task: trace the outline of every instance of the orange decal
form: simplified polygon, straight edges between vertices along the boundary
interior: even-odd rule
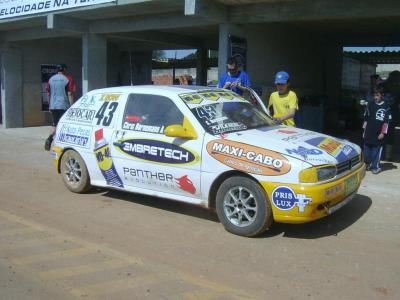
[[[225,139],[213,140],[207,144],[207,151],[212,157],[224,164],[232,168],[249,173],[268,176],[277,176],[285,174],[289,172],[291,168],[289,161],[281,154],[270,150],[242,143],[231,141]]]
[[[340,149],[341,144],[338,142],[329,138],[325,138],[318,146],[318,147],[324,150],[331,155],[335,156],[335,158],[337,154]]]

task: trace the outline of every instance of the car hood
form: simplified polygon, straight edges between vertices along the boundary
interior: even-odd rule
[[[360,147],[346,140],[343,140],[319,133],[303,129],[284,126],[275,126],[273,127],[264,127],[226,134],[220,136],[224,139],[247,144],[258,147],[271,150],[279,153],[305,161],[313,165],[330,164],[337,164],[348,160],[361,153]]]

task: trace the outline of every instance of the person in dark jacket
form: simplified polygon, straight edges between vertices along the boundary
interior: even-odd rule
[[[392,118],[389,104],[384,101],[384,95],[382,89],[378,89],[374,91],[373,97],[374,101],[372,102],[368,102],[365,110],[363,127],[364,131],[363,133],[364,143],[364,160],[367,166],[367,170],[371,170],[373,174],[377,174],[381,172],[380,163],[384,142],[388,131],[389,123]]]

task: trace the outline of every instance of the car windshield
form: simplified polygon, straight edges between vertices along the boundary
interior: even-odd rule
[[[193,107],[191,110],[207,132],[214,135],[262,127],[275,125],[272,119],[266,115],[258,108],[247,102],[226,101],[228,102],[219,102]]]

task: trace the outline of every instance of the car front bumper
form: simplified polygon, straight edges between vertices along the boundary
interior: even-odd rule
[[[320,184],[285,184],[273,182],[260,182],[265,190],[271,203],[273,213],[274,221],[281,223],[305,223],[322,218],[334,212],[349,202],[356,194],[361,182],[365,175],[365,164],[361,163],[355,170],[344,176],[326,183]],[[301,199],[307,199],[303,204]],[[285,201],[281,199],[285,198],[290,200]],[[284,207],[282,203],[288,204]],[[288,193],[284,192],[291,191]]]

